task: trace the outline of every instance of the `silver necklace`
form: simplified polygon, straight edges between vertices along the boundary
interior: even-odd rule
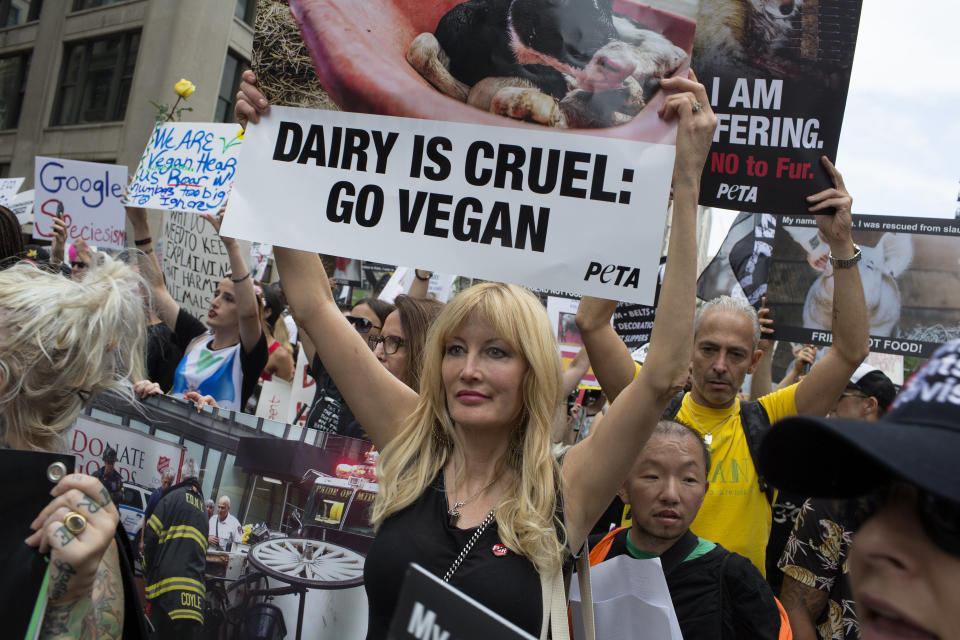
[[[684,400],[690,400],[688,408],[691,417],[695,424],[701,432],[704,432],[703,440],[709,447],[712,443],[713,438],[712,434],[728,422],[733,416],[737,414],[736,407],[736,403],[733,404],[734,411],[721,421],[718,425],[708,432],[705,429],[696,418],[689,394]]]
[[[465,545],[456,559],[443,578],[443,582],[448,582],[463,561],[466,556],[475,544],[486,528],[490,525],[494,518],[495,511],[492,509]]]
[[[454,505],[448,509],[449,522],[451,526],[455,526],[461,514],[460,508],[473,500],[483,493],[499,480],[505,471],[505,467],[502,471],[487,484],[471,496],[461,501],[455,501]],[[453,493],[455,497],[456,491],[456,486],[455,482],[456,478],[454,470],[453,476],[454,476]]]

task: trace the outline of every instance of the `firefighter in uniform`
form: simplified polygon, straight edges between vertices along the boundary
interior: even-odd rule
[[[163,639],[192,640],[199,637],[202,628],[205,597],[204,574],[207,544],[207,521],[203,494],[196,475],[194,462],[189,459],[185,465],[184,480],[165,491],[145,526],[144,556],[146,576],[146,595],[149,617],[157,632],[157,637]]]

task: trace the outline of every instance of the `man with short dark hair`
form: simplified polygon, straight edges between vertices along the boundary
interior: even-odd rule
[[[709,483],[706,477],[711,455],[698,433],[688,426],[661,420],[642,451],[618,495],[631,506],[632,526],[612,531],[596,544],[590,554],[591,566],[618,555],[629,555],[637,559],[660,558],[682,634],[685,640],[754,639],[775,639],[780,637],[781,615],[772,591],[758,570],[746,558],[693,534],[689,529],[706,495]]]
[[[784,575],[781,591],[781,600],[790,620],[796,640],[836,639],[841,640],[855,640],[861,637],[849,580],[847,557],[852,535],[857,523],[859,506],[856,502],[809,498],[802,507],[778,565]],[[896,396],[896,386],[883,372],[864,363],[854,373],[830,414],[831,417],[876,422],[884,415]]]

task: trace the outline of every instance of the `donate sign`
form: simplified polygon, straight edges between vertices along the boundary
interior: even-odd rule
[[[188,123],[170,122],[158,124],[150,137],[129,189],[127,203],[135,206],[193,213],[214,213],[225,205],[236,170],[237,157],[241,146],[240,128],[237,124],[219,123]]]
[[[526,129],[353,113],[272,107],[269,114],[247,130],[237,181],[222,230],[226,235],[293,248],[420,267],[438,271],[648,304],[653,302],[666,207],[675,151],[674,145]]]
[[[52,222],[57,212],[58,204],[62,204],[67,228],[67,243],[80,239],[101,248],[123,248],[125,244],[125,210],[121,200],[127,179],[127,167],[37,156],[35,162],[34,238],[53,239]]]

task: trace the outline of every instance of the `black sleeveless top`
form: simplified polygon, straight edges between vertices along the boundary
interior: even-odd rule
[[[441,579],[477,528],[459,529],[449,524],[442,470],[416,502],[387,519],[379,529],[365,561],[364,578],[369,607],[367,640],[386,640],[404,575],[409,564],[414,561]],[[494,553],[494,546],[500,543],[495,520],[486,529],[450,580],[450,584],[533,635],[539,636],[542,618],[542,595],[539,574],[532,563],[510,550],[500,556]]]

